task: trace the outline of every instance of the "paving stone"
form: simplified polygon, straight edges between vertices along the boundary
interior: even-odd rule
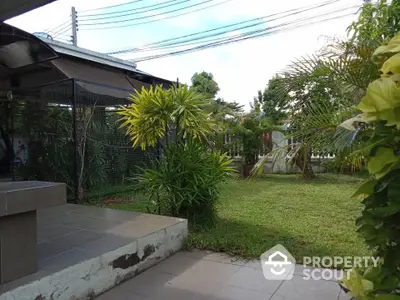
[[[119,299],[158,300],[174,300],[178,299],[197,300],[305,300],[349,300],[348,296],[341,293],[339,286],[336,282],[324,280],[304,280],[303,276],[295,275],[292,280],[284,281],[278,281],[266,280],[263,275],[260,262],[257,260],[245,262],[243,266],[229,263],[228,257],[219,253],[213,253],[201,251],[185,251],[177,254],[121,285],[115,288],[99,298],[99,300]],[[296,274],[302,271],[301,266],[297,266]]]
[[[233,274],[229,280],[228,285],[250,290],[261,292],[272,295],[277,289],[282,282],[283,281],[277,280],[266,280],[261,269],[256,269],[243,266],[239,270],[239,271]]]
[[[287,299],[292,299],[325,300],[337,300],[339,296],[340,288],[338,283],[330,281],[322,280],[304,280],[302,276],[295,275],[291,280],[284,281],[278,289],[274,295],[275,296],[279,296],[286,300]]]

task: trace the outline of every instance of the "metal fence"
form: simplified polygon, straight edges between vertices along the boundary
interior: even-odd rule
[[[118,106],[127,103],[126,99],[92,93],[90,90],[106,88],[97,84],[70,79],[32,89],[17,92],[12,101],[0,101],[0,124],[5,130],[11,139],[15,155],[13,162],[8,169],[8,174],[3,169],[3,175],[16,180],[34,180],[64,182],[68,185],[69,200],[82,200],[92,194],[100,195],[102,190],[105,194],[109,190],[132,184],[131,180],[144,167],[149,166],[157,157],[157,149],[144,152],[139,149],[133,148],[129,139],[119,125],[117,112]]]

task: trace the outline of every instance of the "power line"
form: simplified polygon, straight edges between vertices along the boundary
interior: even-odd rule
[[[62,30],[67,27],[70,26],[70,22],[66,21],[68,22],[65,22],[54,28],[50,30],[44,31],[45,32],[49,34],[56,33],[60,30]]]
[[[135,3],[145,1],[143,0],[133,0],[135,1],[126,2],[128,3],[123,3],[115,5],[113,5],[97,8],[88,10],[84,10],[80,12],[87,12],[100,10],[105,9],[118,7],[127,5]]]
[[[133,24],[122,25],[116,26],[101,27],[95,28],[84,28],[80,30],[87,30],[85,31],[92,30],[103,30],[119,28],[123,28],[141,25],[157,22],[182,16],[186,15],[214,7],[225,4],[235,0],[227,0],[211,5],[201,8],[191,11],[163,18],[159,19],[142,22]]]
[[[170,1],[165,1],[160,3],[144,6],[132,9],[121,11],[117,11],[105,13],[91,14],[86,14],[88,15],[82,14],[84,15],[80,14],[80,17],[84,17],[86,21],[87,20],[92,20],[101,19],[99,18],[93,18],[86,19],[86,17],[99,16],[107,15],[111,15],[135,11],[147,8],[151,8],[156,7],[173,2],[176,2],[180,0],[168,0]],[[121,17],[119,16],[114,16],[116,17]],[[113,17],[113,16],[109,17],[109,18]]]
[[[70,20],[66,20],[66,21],[60,24],[55,27],[50,27],[42,31],[42,32],[46,32],[53,31],[64,25],[69,22],[70,22]]]
[[[181,1],[171,4],[165,5],[161,7],[152,8],[147,10],[131,13],[115,16],[111,16],[95,18],[85,19],[82,21],[102,20],[107,19],[112,19],[116,18],[129,16],[133,15],[140,14],[165,8],[166,8],[188,2],[193,0],[181,0]],[[121,20],[122,22],[126,21],[130,21],[139,19],[153,17],[151,16],[147,16],[145,17],[141,17],[134,19],[125,20]],[[83,25],[90,25],[90,23],[88,24],[83,23]],[[119,23],[117,22],[113,21],[112,23]],[[98,23],[101,24],[105,24],[103,23]],[[97,25],[99,24],[94,24]],[[173,0],[175,1],[177,0]]]
[[[70,24],[69,23],[66,27],[62,28],[55,32],[51,33],[48,34],[53,35],[55,36],[60,33],[64,33],[71,29],[72,25]]]
[[[213,48],[243,41],[251,39],[254,39],[267,36],[272,34],[299,28],[302,27],[333,20],[357,14],[355,13],[351,13],[342,15],[313,22],[309,22],[304,24],[294,24],[290,27],[281,29],[282,28],[277,28],[273,31],[268,31],[269,28],[258,34],[234,39],[227,39],[226,41],[220,42],[211,43],[191,48],[162,54],[134,59],[135,62],[139,62],[144,61],[156,59],[170,56],[174,56],[199,51],[210,48]],[[304,19],[300,21],[307,20]]]
[[[123,20],[111,21],[96,23],[81,23],[81,25],[85,26],[89,26],[104,25],[111,24],[122,23],[137,20],[143,19],[147,19],[163,15],[168,14],[179,11],[194,7],[207,3],[214,1],[215,0],[206,0],[195,4],[168,11],[156,14],[149,16],[144,16],[131,19]]]
[[[142,46],[138,47],[115,51],[106,53],[110,55],[120,54],[130,52],[144,50],[150,46],[153,46],[173,41],[182,39],[184,38],[219,30],[248,23],[263,20],[259,22],[245,26],[236,28],[231,30],[225,31],[202,37],[198,37],[201,39],[215,36],[236,31],[253,27],[260,25],[283,18],[298,14],[304,12],[315,9],[320,8],[324,6],[332,4],[341,0],[332,0],[318,5],[308,6],[293,9],[286,11],[264,16],[236,23],[218,27],[211,29],[181,36],[160,41],[146,44]],[[265,19],[283,14],[287,14],[278,18],[265,20]],[[167,46],[182,43],[181,41],[176,43],[170,43],[164,46]],[[193,41],[194,40],[189,40],[185,42]]]

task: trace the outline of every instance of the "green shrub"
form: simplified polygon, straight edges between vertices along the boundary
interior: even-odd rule
[[[162,159],[157,162],[156,168],[144,170],[143,174],[138,176],[138,186],[148,198],[150,203],[151,211],[156,213],[186,218],[195,223],[203,223],[212,221],[214,218],[214,211],[215,203],[219,195],[219,184],[234,173],[234,169],[231,165],[232,161],[223,154],[208,151],[204,146],[197,142],[190,140],[185,143],[179,142],[169,144],[166,149]]]

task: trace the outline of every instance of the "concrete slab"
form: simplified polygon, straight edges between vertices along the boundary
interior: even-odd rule
[[[0,300],[16,299],[20,300],[43,299],[61,300],[82,299],[90,299],[99,294],[132,277],[174,253],[180,249],[184,239],[187,235],[187,221],[183,219],[107,209],[88,206],[68,204],[62,206],[38,210],[38,252],[39,272],[0,286]]]

